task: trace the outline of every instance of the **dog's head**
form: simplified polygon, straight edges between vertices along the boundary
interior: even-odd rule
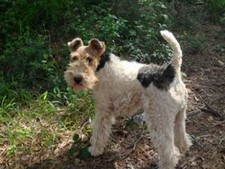
[[[70,86],[71,87],[76,91],[86,88],[91,89],[95,86],[95,84],[98,80],[98,79],[95,74],[98,65],[101,57],[102,55],[105,51],[105,43],[100,41],[97,39],[91,39],[86,47],[85,45],[84,45],[82,40],[80,38],[76,38],[69,42],[68,41],[68,45],[70,52],[70,62],[67,69],[64,73],[64,77],[69,87]]]

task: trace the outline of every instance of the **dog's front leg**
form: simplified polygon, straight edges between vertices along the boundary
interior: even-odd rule
[[[97,156],[103,154],[104,150],[104,148],[106,145],[110,135],[111,131],[111,127],[114,122],[115,122],[115,118],[111,115],[110,114],[105,112],[101,112],[97,111],[96,114],[94,122],[93,131],[93,133],[90,140],[91,145],[89,148],[89,152],[90,152],[92,156]]]

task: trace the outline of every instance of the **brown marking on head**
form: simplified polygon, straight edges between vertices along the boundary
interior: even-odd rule
[[[73,87],[75,91],[76,90],[79,90],[84,88],[88,88],[92,89],[98,80],[95,74],[97,66],[98,66],[100,59],[101,55],[104,53],[105,49],[105,43],[100,41],[99,40],[94,38],[89,41],[88,46],[83,45],[83,41],[79,38],[76,38],[70,42],[68,42],[68,46],[70,50],[70,61],[68,69],[65,71],[64,76],[66,81],[68,85]]]
[[[83,42],[80,38],[76,38],[70,42],[68,42],[68,45],[71,53],[70,56],[70,62],[86,59],[90,64],[94,59],[99,60],[101,55],[105,52],[105,43],[100,41],[99,40],[94,38],[90,40],[88,46],[84,46],[83,43]]]
[[[80,38],[76,38],[74,39],[70,42],[67,43],[68,46],[71,52],[75,51],[81,46],[83,46],[83,42]]]
[[[105,49],[105,43],[100,41],[97,39],[93,38],[93,39],[89,41],[89,47],[93,50],[97,51],[97,54],[100,56],[104,53]]]

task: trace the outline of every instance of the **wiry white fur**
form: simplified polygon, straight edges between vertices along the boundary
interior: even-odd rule
[[[180,70],[182,62],[182,51],[180,47],[180,45],[172,33],[167,30],[163,30],[159,32],[161,33],[161,34],[165,40],[169,43],[173,50],[173,58],[172,56],[171,62],[177,72],[178,76],[180,76],[180,71],[182,70]]]
[[[99,105],[103,106],[113,113],[114,116],[128,116],[132,114],[141,107],[140,102],[142,94],[140,90],[140,84],[137,78],[137,74],[139,69],[145,65],[138,63],[134,62],[122,61],[115,55],[111,54],[110,57],[110,62],[106,63],[105,67],[95,75],[100,79],[93,91],[95,100],[99,102],[98,107]]]
[[[119,116],[129,116],[137,112],[142,106],[141,102],[142,100],[142,95],[140,83],[136,80],[138,70],[145,65],[134,62],[121,61],[119,58],[112,54],[110,56],[110,62],[105,65],[96,75],[98,77],[99,81],[93,91],[94,98],[96,107],[96,113],[94,125],[93,132],[91,139],[91,146],[89,150],[93,156],[96,156],[102,154],[105,146],[110,135],[111,129],[112,124],[115,122],[115,118]]]
[[[111,127],[115,122],[116,117],[121,116],[129,116],[138,111],[141,107],[144,108],[145,114],[145,120],[149,130],[152,139],[153,145],[157,148],[159,156],[159,169],[174,169],[180,156],[180,152],[184,153],[190,147],[191,143],[190,139],[186,133],[185,124],[187,101],[187,94],[185,86],[180,77],[180,70],[182,53],[179,44],[171,33],[167,31],[162,31],[161,34],[171,46],[174,51],[174,55],[172,59],[172,63],[174,66],[178,75],[170,85],[169,90],[161,90],[157,88],[152,84],[151,84],[145,89],[137,79],[138,72],[142,67],[147,65],[134,62],[122,61],[116,56],[112,54],[110,56],[110,60],[105,63],[104,67],[94,74],[99,79],[93,89],[93,93],[96,106],[96,110],[94,124],[93,133],[90,140],[91,144],[89,148],[90,153],[94,156],[102,154],[109,138],[111,131]]]
[[[167,31],[161,31],[161,33],[164,38],[171,46],[173,50],[173,57],[170,63],[174,66],[177,75],[167,91],[162,90],[158,90],[154,85],[150,85],[148,88],[143,90],[144,109],[146,116],[146,123],[149,129],[153,144],[157,148],[159,156],[159,169],[174,169],[178,162],[180,156],[180,152],[184,153],[192,144],[190,138],[186,132],[185,123],[187,103],[187,98],[188,96],[185,85],[181,79],[181,72],[180,74],[182,59],[182,52],[179,44],[175,38],[172,33],[166,30]]]

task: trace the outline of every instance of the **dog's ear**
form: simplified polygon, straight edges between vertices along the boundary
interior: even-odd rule
[[[71,52],[76,50],[81,46],[83,46],[83,42],[80,38],[76,38],[74,39],[70,42],[67,43],[68,46]]]
[[[105,51],[105,43],[101,41],[100,41],[97,39],[94,38],[90,40],[89,43],[89,48],[90,46],[93,50],[97,51],[99,56],[103,54],[102,53],[106,52]]]

